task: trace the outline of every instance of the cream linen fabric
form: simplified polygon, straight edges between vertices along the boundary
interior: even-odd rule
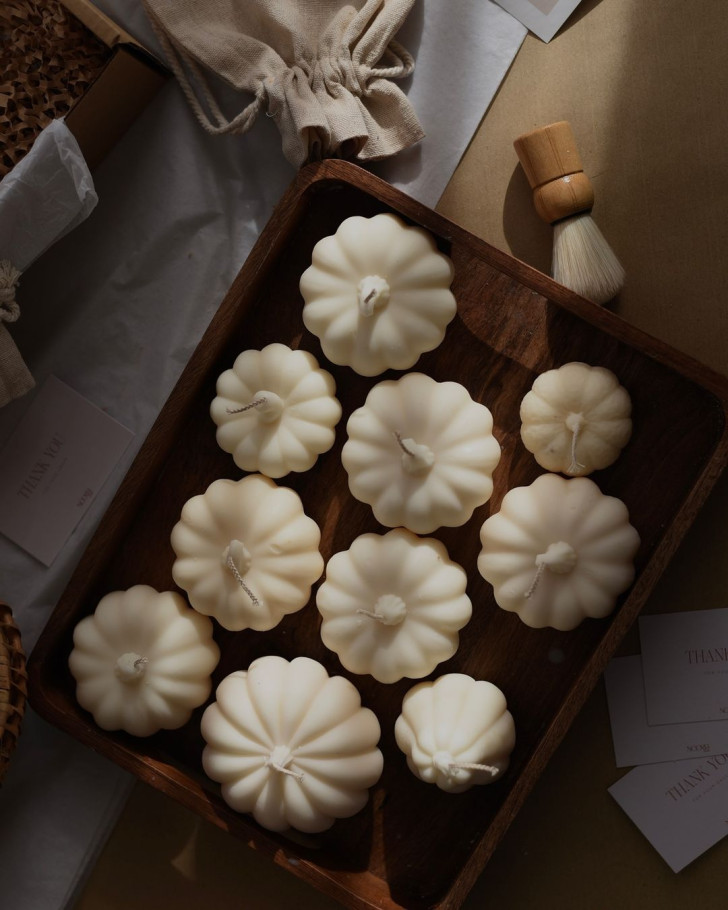
[[[33,388],[35,383],[18,349],[5,326],[0,323],[0,407],[25,394]]]
[[[407,77],[415,67],[411,55],[393,39],[416,0],[169,0],[143,0],[151,22],[198,120],[209,133],[243,133],[249,129],[261,111],[274,118],[282,135],[284,156],[296,167],[320,157],[345,157],[363,161],[385,158],[417,142],[424,135],[416,115],[405,95],[391,80]],[[218,75],[234,89],[252,94],[255,98],[230,121],[220,109],[201,68]]]
[[[16,322],[20,314],[19,307],[15,299],[15,291],[21,274],[9,260],[1,260],[0,265],[0,407],[25,394],[34,387],[34,380],[4,323]]]

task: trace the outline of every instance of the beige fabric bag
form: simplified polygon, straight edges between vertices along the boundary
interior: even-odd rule
[[[21,313],[15,298],[15,292],[21,273],[9,260],[0,260],[0,407],[25,394],[35,385],[34,380],[7,329],[4,324],[15,322]]]
[[[345,157],[365,161],[387,157],[415,143],[424,135],[413,108],[401,90],[389,80],[406,78],[415,67],[411,55],[393,39],[416,0],[203,0],[143,0],[148,14],[172,67],[198,120],[209,133],[245,133],[261,111],[274,118],[281,132],[285,157],[296,167],[320,157]],[[212,71],[237,90],[252,94],[255,98],[230,121],[223,115],[200,67]]]

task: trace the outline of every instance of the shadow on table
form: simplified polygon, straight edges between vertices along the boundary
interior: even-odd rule
[[[285,874],[269,859],[258,854],[238,839],[208,823],[152,788],[140,783],[136,787],[110,841],[95,868],[74,910],[130,910],[158,910],[162,907],[173,907],[177,910],[199,910],[204,907],[220,910],[280,910],[284,907],[294,907],[298,910],[342,910],[340,905],[293,876]]]

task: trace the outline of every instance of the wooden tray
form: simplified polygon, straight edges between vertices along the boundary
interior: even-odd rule
[[[302,170],[276,210],[189,363],[128,474],[35,649],[30,664],[31,704],[47,719],[352,908],[454,908],[459,906],[647,597],[726,462],[726,382],[712,372],[500,252],[358,168],[341,162],[324,162]],[[282,479],[302,496],[306,510],[322,527],[322,552],[326,560],[364,531],[382,531],[368,507],[351,498],[340,459],[347,416],[383,376],[367,379],[325,362],[316,339],[303,329],[298,281],[317,239],[334,232],[343,218],[354,214],[394,211],[430,230],[454,261],[458,314],[439,349],[422,357],[415,367],[440,380],[456,379],[491,410],[503,455],[495,474],[495,495],[465,526],[435,533],[467,572],[474,613],[455,656],[432,675],[460,671],[492,681],[504,690],[516,722],[518,740],[509,771],[498,783],[451,796],[414,778],[394,742],[393,725],[411,680],[388,686],[347,673],[319,640],[319,616],[313,602],[268,633],[216,631],[223,655],[214,682],[262,654],[309,655],[353,681],[381,721],[385,771],[365,810],[317,837],[274,835],[227,808],[214,784],[201,773],[200,709],[184,728],[144,740],[100,731],[77,705],[67,663],[73,627],[108,591],[143,582],[164,590],[172,587],[169,534],[185,501],[219,477],[240,477],[231,457],[219,450],[208,410],[218,374],[231,366],[239,351],[279,341],[311,351],[335,376],[344,411],[335,446],[309,472]],[[573,633],[531,629],[495,605],[490,586],[476,573],[480,524],[498,508],[507,489],[529,483],[542,472],[519,438],[519,403],[538,373],[573,359],[611,367],[631,394],[634,408],[634,436],[616,464],[594,476],[603,491],[623,499],[642,538],[635,584],[608,619],[586,621]]]

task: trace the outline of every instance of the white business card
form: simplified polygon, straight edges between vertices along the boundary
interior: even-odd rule
[[[642,665],[640,655],[613,659],[608,665],[604,673],[611,728],[617,767],[622,767],[679,760],[728,752],[728,721],[712,721],[682,724],[649,725],[647,720]]]
[[[47,566],[51,564],[92,502],[133,437],[133,433],[52,375],[45,382],[0,453],[0,531]]]
[[[650,724],[684,723],[715,720],[728,720],[728,609],[705,610],[642,616],[639,621],[647,715]]]
[[[495,0],[499,5],[545,42],[550,41],[582,0]]]
[[[728,834],[728,752],[700,759],[640,766],[629,772],[610,788],[609,792],[656,849],[674,872],[678,872]]]

